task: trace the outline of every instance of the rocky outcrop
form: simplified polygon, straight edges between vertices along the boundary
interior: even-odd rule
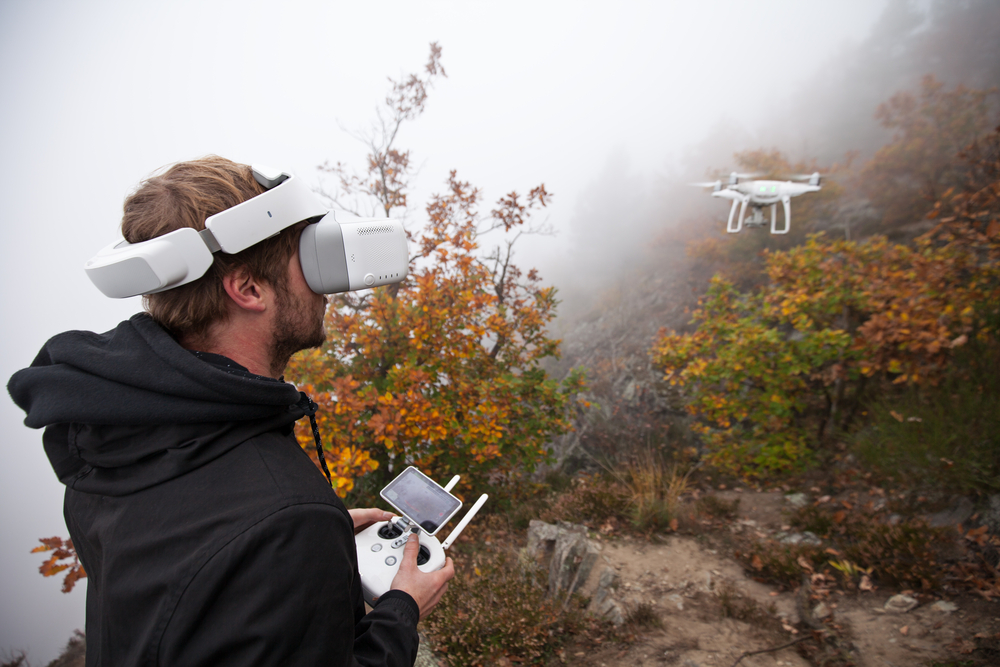
[[[580,593],[590,598],[589,611],[618,625],[624,622],[624,608],[617,599],[618,576],[612,568],[605,567],[599,576],[595,576],[595,567],[601,560],[601,545],[589,538],[585,526],[563,522],[551,524],[532,519],[529,526],[527,545],[524,550],[524,557],[548,572],[547,593],[552,600],[562,601],[564,608],[573,593]]]

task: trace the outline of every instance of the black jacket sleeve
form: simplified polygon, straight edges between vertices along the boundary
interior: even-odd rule
[[[168,614],[154,664],[196,666],[250,665],[412,666],[416,658],[418,609],[411,596],[398,591],[384,597],[370,614],[364,617],[352,526],[345,512],[324,503],[303,503],[278,510],[238,535],[203,563]]]

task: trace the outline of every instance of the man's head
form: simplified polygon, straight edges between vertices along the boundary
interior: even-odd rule
[[[298,224],[237,254],[216,253],[212,265],[204,276],[188,284],[143,297],[145,308],[158,323],[180,341],[203,341],[241,310],[240,295],[233,293],[235,283],[266,286],[273,298],[273,352],[286,359],[297,350],[319,345],[323,342],[322,317],[315,317],[324,299],[310,291],[302,278],[297,255],[299,237],[304,224]],[[121,232],[127,242],[137,243],[186,227],[202,230],[208,217],[262,194],[265,190],[254,178],[250,167],[216,156],[175,164],[163,172],[146,179],[125,201]]]

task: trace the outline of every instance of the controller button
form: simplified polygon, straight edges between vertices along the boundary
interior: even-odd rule
[[[378,552],[382,549],[382,545],[377,543],[371,546],[371,550],[374,552]]]
[[[397,561],[396,557],[392,556],[388,556],[385,560],[386,565],[391,566],[395,565]]]

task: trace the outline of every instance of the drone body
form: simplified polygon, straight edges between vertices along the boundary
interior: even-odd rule
[[[693,185],[713,188],[712,196],[731,200],[732,204],[727,225],[727,232],[734,233],[740,232],[744,224],[748,227],[759,227],[767,225],[762,209],[766,206],[771,206],[771,234],[785,234],[790,230],[790,201],[792,197],[821,190],[821,175],[817,172],[810,175],[796,178],[808,178],[807,184],[790,181],[762,180],[740,180],[751,176],[732,172],[726,185],[720,180],[708,183],[698,183]],[[782,203],[784,212],[784,227],[778,230],[776,209],[778,201]],[[749,205],[753,210],[750,218],[745,218],[746,210]],[[738,221],[733,226],[737,206],[740,210]]]

